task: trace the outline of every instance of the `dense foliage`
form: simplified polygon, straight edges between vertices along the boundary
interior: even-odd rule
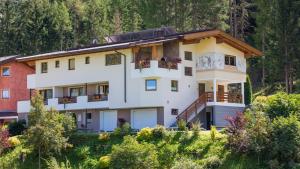
[[[246,80],[246,82],[244,86],[244,94],[245,104],[248,105],[252,103],[253,96],[252,95],[252,87],[251,80],[249,76],[250,75],[247,75]]]
[[[26,127],[26,121],[24,120],[18,120],[20,121],[16,121],[9,123],[8,127],[9,131],[9,134],[12,136],[18,135],[22,134]]]

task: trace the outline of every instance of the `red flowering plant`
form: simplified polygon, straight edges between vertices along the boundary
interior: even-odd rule
[[[8,129],[2,126],[0,126],[0,154],[2,154],[4,150],[10,147],[9,140],[8,142],[9,137],[9,133]]]
[[[231,149],[236,152],[239,153],[247,152],[250,144],[249,138],[246,130],[247,120],[243,113],[239,112],[237,112],[235,116],[228,116],[225,118],[228,122],[229,124],[226,128],[225,130],[228,136],[228,144]]]

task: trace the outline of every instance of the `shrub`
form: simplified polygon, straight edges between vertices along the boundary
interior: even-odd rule
[[[88,157],[90,154],[90,148],[87,146],[82,146],[75,148],[75,152],[77,156],[78,157],[82,159],[84,159],[88,158]]]
[[[166,132],[166,131],[165,127],[161,125],[157,125],[156,127],[152,129],[152,134],[155,139],[161,139],[165,136]]]
[[[113,134],[113,135],[117,136],[121,136],[122,130],[120,127],[118,127],[114,129]]]
[[[217,156],[212,156],[210,157],[209,157],[206,159],[205,160],[203,167],[205,169],[215,169],[219,168],[222,164],[222,160]]]
[[[14,136],[15,137],[10,137],[8,140],[9,144],[13,147],[15,147],[21,144],[20,140],[16,137]]]
[[[102,156],[101,158],[100,156],[99,163],[99,168],[104,169],[109,168],[110,164],[111,158],[110,156]]]
[[[9,137],[9,133],[7,129],[3,127],[0,126],[0,156],[5,149],[10,147],[9,140],[8,142]]]
[[[181,131],[186,131],[187,130],[187,126],[186,122],[182,119],[181,119],[177,121],[178,130]]]
[[[256,97],[252,104],[251,109],[255,111],[260,111],[265,112],[267,108],[267,102],[268,98],[265,96],[259,96],[257,97]]]
[[[104,133],[99,134],[99,140],[103,142],[105,142],[109,140],[110,138],[110,137],[109,133],[104,132]]]
[[[266,112],[271,119],[273,119],[279,116],[287,117],[291,114],[299,113],[298,114],[299,116],[300,108],[300,101],[299,96],[291,94],[291,95],[286,94],[286,93],[281,92],[274,95],[268,97],[267,101],[267,105]]]
[[[279,117],[274,120],[271,125],[272,129],[271,130],[271,145],[270,152],[271,150],[272,159],[276,159],[281,164],[285,165],[285,167],[288,167],[288,164],[297,161],[297,159],[300,159],[299,157],[300,147],[300,122],[298,121],[296,116],[292,115],[290,116],[285,118],[283,117]]]
[[[199,135],[201,130],[202,130],[201,125],[199,121],[196,121],[191,124],[191,128],[193,132],[194,136],[198,136]]]
[[[181,158],[177,160],[176,161],[174,165],[173,165],[171,169],[201,169],[201,167],[196,163],[192,160],[187,158]]]
[[[164,146],[159,149],[159,153],[158,156],[161,168],[162,167],[167,168],[171,168],[171,167],[173,163],[176,158],[178,151],[178,145],[165,144]]]
[[[259,159],[261,155],[265,154],[264,152],[269,144],[270,130],[270,125],[269,118],[262,112],[254,112],[249,110],[247,111],[246,112],[246,117],[248,122],[246,127],[247,133],[249,137],[250,143],[249,141],[250,150],[256,153],[256,154]]]
[[[84,160],[83,164],[83,168],[89,169],[96,168],[98,167],[99,163],[97,159],[88,158]]]
[[[20,135],[22,134],[26,127],[25,128],[26,124],[26,121],[24,120],[18,120],[20,121],[16,121],[9,123],[8,128],[9,132],[11,136]]]
[[[216,139],[216,136],[218,132],[215,126],[211,126],[210,134],[212,142],[213,140],[213,143]]]
[[[129,169],[144,168],[149,169],[158,167],[157,153],[154,145],[146,143],[138,143],[133,136],[125,136],[124,139],[123,143],[119,145],[114,145],[112,149],[111,156],[111,163],[110,167],[115,169],[119,169],[124,168],[125,165],[127,169]]]
[[[232,116],[226,117],[226,119],[229,123],[229,124],[226,128],[226,132],[228,136],[228,144],[231,149],[236,152],[244,152],[248,151],[249,144],[249,140],[248,136],[246,132],[246,119],[243,113],[237,113],[236,116],[230,117]]]
[[[246,80],[244,91],[245,100],[245,104],[248,105],[252,103],[252,96],[253,98],[252,93],[252,87],[251,80],[249,76],[250,75],[247,75]]]
[[[46,164],[48,169],[72,169],[71,165],[68,159],[67,158],[66,162],[63,162],[59,163],[54,157],[50,157],[50,159],[48,160],[46,160]]]
[[[126,122],[127,123],[124,123],[121,127],[115,128],[114,132],[112,133],[116,136],[123,136],[128,135],[130,134],[132,129],[131,128],[130,124]]]
[[[149,141],[152,137],[152,129],[147,127],[142,129],[137,133],[137,140],[142,141]]]

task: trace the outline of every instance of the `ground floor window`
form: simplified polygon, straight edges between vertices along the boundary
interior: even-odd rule
[[[155,79],[147,79],[145,82],[145,87],[146,91],[156,91],[157,89],[157,80]]]

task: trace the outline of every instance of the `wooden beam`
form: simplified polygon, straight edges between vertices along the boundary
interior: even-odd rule
[[[183,40],[183,45],[193,44],[201,42],[200,41],[200,39],[192,39],[190,40]]]

